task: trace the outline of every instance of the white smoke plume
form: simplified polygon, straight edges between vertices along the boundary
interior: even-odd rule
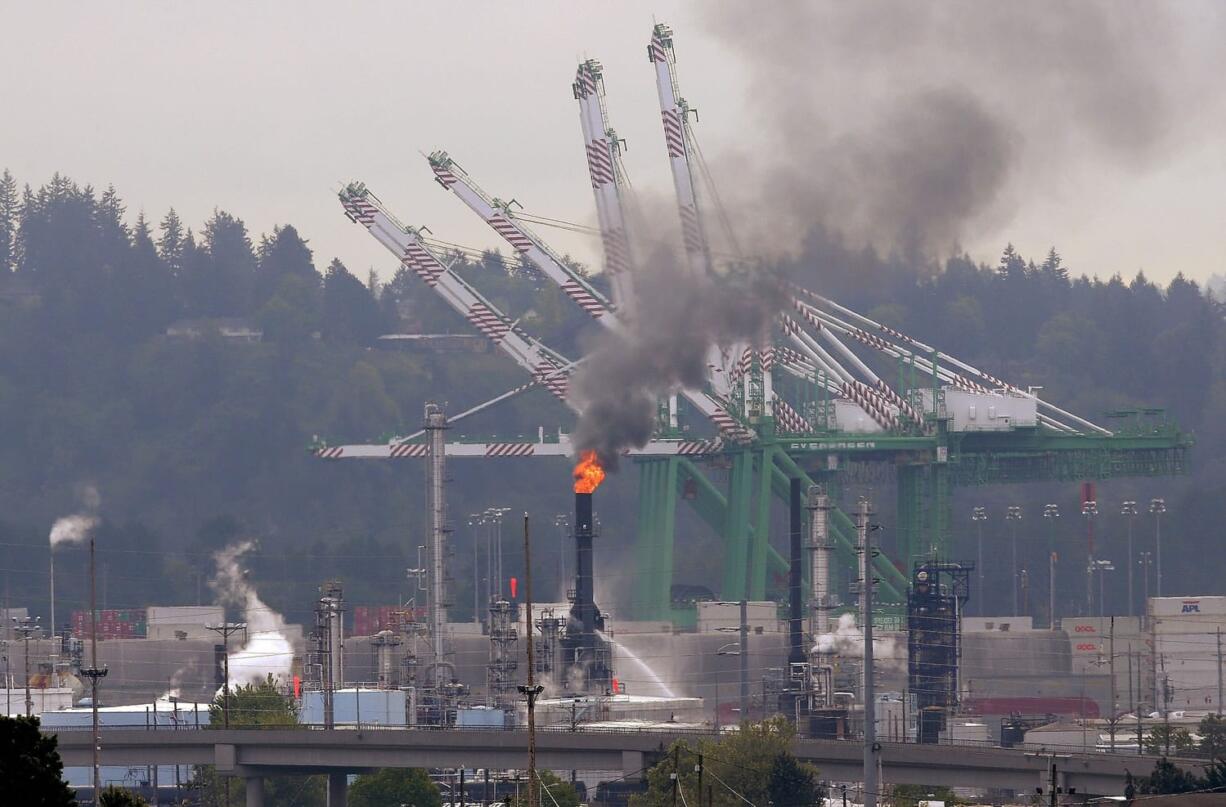
[[[84,541],[99,522],[95,514],[102,501],[97,490],[93,485],[87,485],[81,491],[80,499],[85,508],[85,512],[59,518],[54,523],[50,532],[49,539],[52,550],[63,544],[75,544]]]
[[[293,648],[285,633],[285,622],[283,617],[264,603],[248,581],[240,562],[243,555],[255,547],[254,541],[245,541],[227,547],[215,553],[216,575],[209,583],[216,593],[219,604],[240,609],[247,624],[247,640],[241,649],[229,653],[229,682],[232,687],[262,682],[270,673],[275,679],[288,680],[292,668]]]
[[[846,613],[839,616],[835,630],[818,636],[812,652],[817,654],[830,655],[856,659],[863,658],[864,652],[863,636],[854,614]],[[894,638],[874,635],[874,661],[887,666],[898,666],[905,662],[905,652]]]
[[[63,544],[73,544],[83,542],[88,536],[90,531],[98,525],[98,519],[92,515],[76,514],[57,519],[54,523],[50,533],[50,544],[53,549]]]

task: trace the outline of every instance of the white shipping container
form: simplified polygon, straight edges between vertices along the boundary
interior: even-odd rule
[[[1065,618],[1060,621],[1061,626],[1071,637],[1078,636],[1100,636],[1105,639],[1112,634],[1112,617],[1078,617],[1076,618]],[[1114,635],[1117,641],[1121,638],[1140,635],[1142,631],[1140,617],[1114,617]]]
[[[1226,618],[1226,596],[1203,596],[1201,597],[1150,597],[1148,605],[1148,612],[1151,617],[1169,618],[1173,617],[1194,619],[1198,617],[1209,616],[1216,616]]]

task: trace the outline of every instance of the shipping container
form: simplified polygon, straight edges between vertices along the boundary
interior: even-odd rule
[[[1149,598],[1148,612],[1151,617],[1193,619],[1203,616],[1214,616],[1226,618],[1226,596],[1204,596],[1200,597],[1177,597]]]

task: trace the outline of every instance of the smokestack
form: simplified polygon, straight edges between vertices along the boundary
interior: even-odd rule
[[[561,644],[569,671],[566,685],[577,687],[580,680],[585,691],[605,692],[611,684],[610,653],[607,642],[602,635],[605,625],[594,600],[593,546],[594,533],[593,502],[592,493],[600,483],[605,473],[595,451],[584,451],[574,471],[576,568],[574,597],[566,632]]]
[[[583,492],[575,492],[575,538],[577,558],[576,566],[575,594],[572,609],[572,616],[581,627],[581,632],[585,635],[592,635],[597,629],[597,610],[594,601],[593,562],[593,497],[591,493]]]
[[[801,482],[800,478],[791,478],[789,496],[790,542],[789,573],[789,664],[803,664],[806,660],[803,644],[802,549]]]

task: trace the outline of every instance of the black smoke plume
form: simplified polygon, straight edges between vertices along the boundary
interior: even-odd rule
[[[1226,5],[1210,2],[1080,0],[1076,2],[996,0],[859,0],[789,3],[712,2],[701,5],[704,25],[748,67],[749,110],[754,142],[767,142],[738,167],[737,176],[749,174],[751,191],[738,201],[756,214],[746,219],[755,243],[767,249],[794,249],[814,227],[854,248],[865,246],[909,256],[949,254],[979,229],[1006,224],[1022,198],[1035,205],[1080,178],[1083,168],[1140,172],[1192,139],[1211,136],[1206,109],[1221,106],[1220,77],[1226,69]]]
[[[718,279],[693,277],[680,268],[675,258],[660,249],[635,278],[638,306],[630,325],[620,334],[603,333],[573,380],[572,393],[582,412],[573,437],[577,450],[595,450],[605,468],[615,469],[623,450],[644,446],[651,436],[656,423],[658,399],[684,388],[701,389],[707,381],[709,346],[727,347],[735,343],[756,343],[765,335],[772,319],[786,301],[781,286],[767,270],[746,271]]]

